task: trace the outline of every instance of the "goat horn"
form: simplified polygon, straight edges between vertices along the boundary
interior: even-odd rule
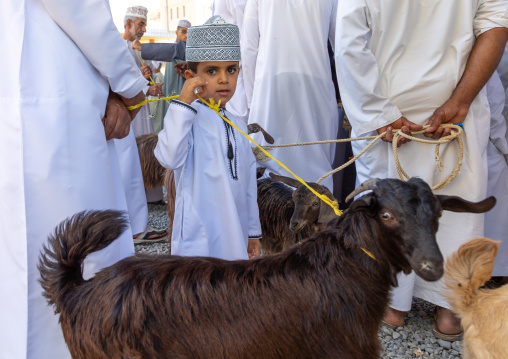
[[[368,190],[374,190],[377,186],[379,179],[375,178],[368,180],[364,182],[350,194],[347,197],[345,201],[348,202],[353,198],[359,194]]]

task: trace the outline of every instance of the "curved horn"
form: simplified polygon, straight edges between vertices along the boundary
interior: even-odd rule
[[[368,180],[364,182],[350,194],[347,197],[345,201],[348,202],[353,198],[359,194],[368,190],[374,190],[377,186],[377,185],[380,180],[376,178],[374,178]]]

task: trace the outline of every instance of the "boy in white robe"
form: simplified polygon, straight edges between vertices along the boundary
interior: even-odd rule
[[[194,256],[208,256],[231,260],[252,258],[259,255],[261,231],[257,202],[257,187],[255,159],[247,139],[228,124],[213,110],[197,99],[196,93],[206,100],[211,99],[220,104],[220,113],[246,133],[246,124],[238,119],[224,108],[234,94],[238,77],[240,55],[238,26],[225,23],[221,16],[214,16],[203,25],[190,28],[188,32],[186,55],[189,67],[185,74],[186,82],[178,100],[172,102],[166,114],[164,128],[160,133],[155,155],[164,167],[175,170],[176,190],[176,208],[170,252],[175,255]]]

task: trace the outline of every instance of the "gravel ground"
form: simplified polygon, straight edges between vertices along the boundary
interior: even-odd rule
[[[433,336],[432,330],[434,322],[432,313],[435,306],[420,299],[414,298],[413,305],[411,311],[407,314],[404,327],[397,328],[395,331],[386,327],[382,327],[378,335],[384,349],[380,358],[420,358],[424,359],[431,358],[462,358],[462,342],[450,342],[437,339]],[[158,229],[167,228],[168,223],[165,205],[149,205],[149,217],[148,224]],[[170,250],[169,244],[166,242],[147,245],[136,245],[136,252],[142,253],[161,254],[168,254]]]

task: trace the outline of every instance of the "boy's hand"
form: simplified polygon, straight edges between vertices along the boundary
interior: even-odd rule
[[[248,242],[248,253],[249,259],[252,259],[259,256],[260,254],[260,247],[261,247],[259,239],[250,239]]]
[[[197,93],[200,94],[204,93],[203,89],[208,84],[205,80],[197,76],[186,80],[178,100],[185,103],[190,104],[197,99],[196,92],[197,87],[198,89]]]

